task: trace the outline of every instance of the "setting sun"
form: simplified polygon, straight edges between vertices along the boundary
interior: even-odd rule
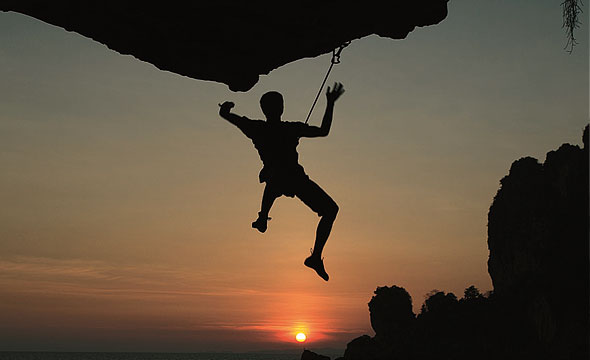
[[[298,342],[305,342],[307,337],[306,336],[304,333],[297,333],[295,337]]]

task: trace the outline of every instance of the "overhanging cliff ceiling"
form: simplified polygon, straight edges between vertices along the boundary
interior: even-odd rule
[[[237,0],[201,1],[144,1],[116,1],[106,2],[1,0],[0,10],[22,13],[93,39],[122,54],[128,54],[166,70],[193,78],[226,83],[232,91],[247,91],[257,83],[259,76],[298,59],[317,56],[329,52],[346,42],[373,34],[394,39],[402,39],[417,26],[426,26],[440,23],[447,15],[447,0],[402,0],[347,2],[325,1],[241,1]]]

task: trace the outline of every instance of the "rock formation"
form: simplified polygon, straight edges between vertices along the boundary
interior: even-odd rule
[[[501,186],[494,199],[488,215],[488,243],[490,252],[488,267],[495,290],[485,297],[473,286],[466,288],[462,299],[458,299],[454,294],[435,291],[427,298],[419,315],[413,316],[410,296],[402,287],[378,287],[369,304],[371,324],[376,334],[373,338],[365,335],[351,341],[345,351],[343,360],[450,359],[587,359],[589,354],[589,190],[588,125],[583,134],[584,148],[564,143],[558,150],[549,152],[543,165],[529,156],[513,162],[508,175],[501,180]]]
[[[378,337],[391,338],[401,338],[407,332],[415,317],[415,315],[412,310],[412,302],[411,297],[404,288],[394,286],[388,287],[379,287],[375,290],[375,294],[369,303],[369,308],[371,325]]]
[[[301,357],[301,360],[330,360],[330,357],[318,354],[309,350],[304,350]]]
[[[280,2],[267,0],[247,1],[197,1],[166,3],[158,2],[82,2],[71,0],[52,2],[33,0],[2,0],[0,10],[19,12],[96,40],[123,54],[130,54],[159,68],[197,79],[210,80],[225,83],[234,91],[248,91],[258,80],[259,76],[290,62],[327,53],[346,42],[373,34],[394,39],[404,39],[415,27],[437,24],[447,16],[447,0],[424,0],[420,1],[402,0],[380,1],[372,0],[352,3],[331,1],[290,1]]]
[[[588,125],[583,134],[584,148],[564,143],[558,150],[549,152],[543,164],[530,157],[520,159],[512,164],[509,174],[501,180],[501,186],[488,213],[488,244],[490,252],[488,268],[498,300],[512,305],[516,311],[522,312],[535,330],[542,345],[555,352],[556,357],[587,347],[589,314],[588,310],[589,292],[589,207]]]

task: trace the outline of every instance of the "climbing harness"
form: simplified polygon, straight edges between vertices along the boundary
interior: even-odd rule
[[[325,76],[318,92],[313,103],[305,121],[305,124],[307,124],[315,106],[320,95],[334,65],[340,63],[340,58],[342,50],[349,45],[352,41],[348,41],[343,44],[336,49],[333,49],[332,54],[331,63],[329,68]]]

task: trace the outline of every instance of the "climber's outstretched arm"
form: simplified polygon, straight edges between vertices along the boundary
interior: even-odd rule
[[[234,103],[229,101],[225,101],[223,104],[219,104],[220,109],[219,110],[219,115],[231,123],[239,127],[240,123],[244,121],[243,117],[240,116],[231,112],[231,110],[235,105]]]
[[[333,117],[333,112],[335,101],[345,92],[341,83],[335,83],[333,89],[327,88],[326,96],[327,100],[327,104],[325,112],[322,121],[321,127],[311,126],[308,127],[302,137],[324,137],[328,135],[330,131],[331,126]]]

